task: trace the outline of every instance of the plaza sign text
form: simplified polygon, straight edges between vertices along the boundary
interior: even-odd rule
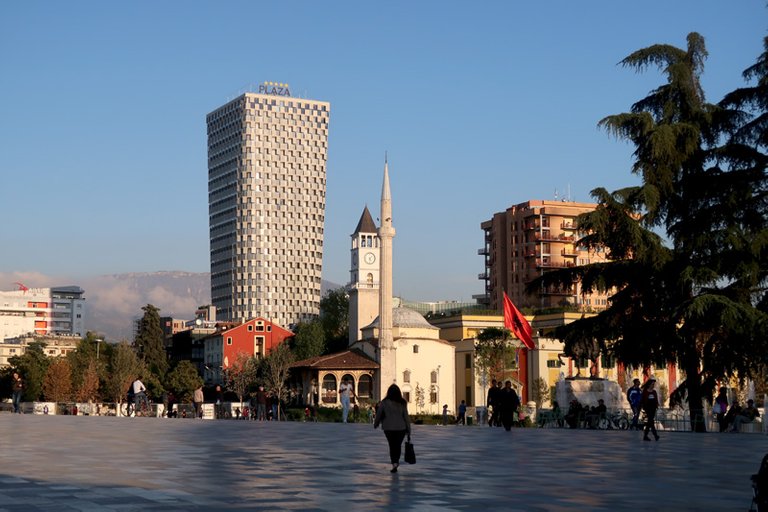
[[[283,96],[291,96],[288,84],[271,82],[265,82],[260,84],[258,88],[258,93],[263,94]]]

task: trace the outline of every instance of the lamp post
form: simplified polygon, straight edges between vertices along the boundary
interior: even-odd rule
[[[97,364],[99,360],[99,351],[100,343],[104,341],[103,339],[99,338],[98,337],[95,341],[97,345],[97,349],[96,358]]]

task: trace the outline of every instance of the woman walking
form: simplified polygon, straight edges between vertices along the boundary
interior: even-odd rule
[[[641,402],[642,409],[645,411],[647,420],[645,427],[643,441],[650,441],[650,438],[648,437],[649,431],[653,433],[655,440],[660,440],[655,427],[655,417],[657,409],[659,405],[658,394],[655,388],[655,380],[652,376],[643,386],[643,392]]]
[[[404,438],[407,434],[410,440],[410,423],[407,408],[407,402],[403,399],[400,388],[396,384],[392,384],[388,389],[385,399],[380,403],[376,413],[374,424],[375,429],[381,424],[389,445],[389,451],[392,467],[391,472],[396,473],[399,465],[402,443]]]

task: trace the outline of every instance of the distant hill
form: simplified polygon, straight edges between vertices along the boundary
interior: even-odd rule
[[[161,316],[171,316],[175,318],[192,319],[197,308],[210,303],[210,273],[196,273],[177,271],[163,271],[150,273],[134,273],[100,276],[86,279],[77,284],[84,289],[87,306],[86,319],[86,329],[102,334],[110,341],[131,340],[133,336],[133,322],[143,314],[141,308],[149,303],[159,308]],[[339,288],[337,284],[323,280],[321,284],[321,292],[324,296],[328,290]]]

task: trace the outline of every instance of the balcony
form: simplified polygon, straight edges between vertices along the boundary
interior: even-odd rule
[[[577,253],[575,249],[571,247],[572,248],[565,248],[561,250],[561,255],[564,257],[576,257]]]
[[[575,262],[572,261],[562,262],[543,261],[542,259],[537,259],[536,264],[537,268],[567,268],[576,267]]]
[[[478,279],[483,280],[487,280],[490,278],[488,273],[484,273],[486,272],[478,274]]]
[[[578,227],[576,223],[572,221],[565,221],[561,223],[560,228],[564,230],[578,230]]]
[[[571,289],[555,288],[550,289],[546,289],[540,292],[542,295],[553,296],[571,296],[575,295],[574,291]]]
[[[489,255],[489,249],[487,248],[480,248],[482,249],[478,249],[478,255]]]
[[[547,233],[540,234],[535,234],[535,241],[544,241],[567,242],[572,242],[576,239],[574,235],[568,235],[562,234],[554,235]]]

